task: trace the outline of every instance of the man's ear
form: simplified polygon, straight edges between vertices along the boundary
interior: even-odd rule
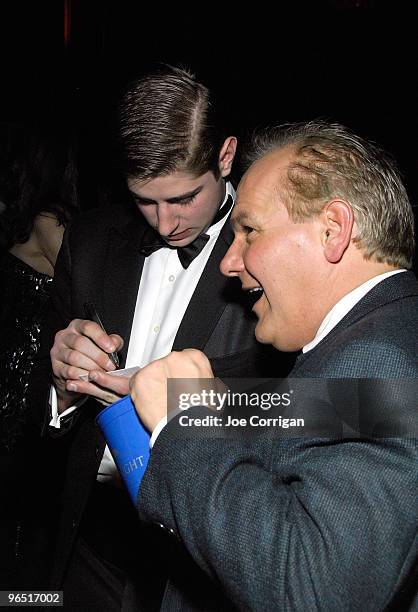
[[[218,162],[220,174],[223,178],[230,174],[232,168],[232,164],[235,156],[237,145],[237,141],[236,137],[230,135],[224,142],[221,148]]]
[[[347,201],[336,199],[328,203],[323,210],[323,221],[324,225],[322,239],[325,257],[329,263],[338,263],[351,242],[354,220],[354,214],[351,206]]]

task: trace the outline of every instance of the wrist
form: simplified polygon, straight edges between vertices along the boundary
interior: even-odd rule
[[[56,384],[55,387],[57,394],[57,410],[59,415],[77,402],[82,395],[78,393],[73,393],[66,391],[62,391]]]

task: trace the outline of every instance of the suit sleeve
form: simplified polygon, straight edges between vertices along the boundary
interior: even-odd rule
[[[417,553],[418,494],[417,441],[406,438],[324,439],[255,437],[250,440],[226,440],[217,438],[215,431],[186,436],[178,432],[178,423],[173,419],[160,435],[154,447],[138,498],[140,516],[143,520],[160,523],[179,538],[196,563],[219,586],[238,609],[253,610],[382,610],[401,586]]]
[[[73,317],[71,311],[71,258],[69,244],[69,232],[67,229],[56,263],[54,279],[49,306],[46,312],[42,327],[40,348],[37,355],[28,392],[31,419],[44,434],[48,429],[48,424],[50,420],[49,395],[52,378],[50,351],[53,345],[56,333],[67,326]],[[65,431],[63,427],[61,434]]]

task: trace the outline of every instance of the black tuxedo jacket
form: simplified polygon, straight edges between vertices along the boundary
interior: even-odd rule
[[[63,423],[59,431],[48,427],[50,415],[43,416],[51,381],[49,351],[53,343],[55,332],[66,327],[73,318],[85,318],[83,304],[89,300],[96,305],[107,331],[121,335],[125,341],[121,354],[121,368],[125,363],[138,289],[145,258],[139,250],[147,227],[139,214],[130,218],[117,211],[106,211],[91,211],[82,215],[67,229],[56,266],[51,309],[44,326],[40,353],[30,393],[32,409],[44,423],[44,430],[59,438],[54,443],[64,465],[59,479],[63,482],[62,505],[63,514],[59,531],[58,553],[55,562],[53,585],[60,585],[68,559],[103,453],[105,442],[95,422],[95,416],[104,407],[91,398]],[[225,278],[219,270],[219,264],[234,236],[227,221],[217,241],[184,316],[174,342],[173,349],[194,348],[203,350],[210,359],[214,372],[219,376],[260,376],[271,364],[271,350],[256,343],[254,336],[254,321],[249,310],[245,307],[239,281]]]
[[[171,576],[162,605],[162,610],[259,610],[384,611],[417,610],[418,534],[418,458],[416,397],[418,372],[418,284],[412,273],[401,273],[386,279],[371,290],[312,351],[300,356],[289,379],[305,385],[310,397],[316,383],[338,389],[338,378],[367,389],[366,379],[375,379],[372,389],[385,390],[383,396],[369,394],[361,405],[360,421],[367,426],[371,414],[384,424],[390,421],[407,423],[402,432],[379,432],[371,428],[334,438],[293,434],[274,436],[271,428],[248,439],[221,439],[216,428],[183,436],[175,418],[163,429],[155,443],[137,500],[141,519],[160,525],[172,542]],[[339,411],[346,398],[340,394],[336,406]],[[169,468],[164,460],[170,456]]]

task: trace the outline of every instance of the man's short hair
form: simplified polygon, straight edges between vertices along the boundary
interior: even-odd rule
[[[361,250],[365,258],[399,267],[411,268],[414,251],[414,218],[412,208],[395,161],[378,146],[364,140],[341,125],[318,120],[306,123],[288,124],[264,130],[254,135],[251,148],[245,159],[248,165],[274,150],[289,146],[293,149],[294,157],[287,170],[286,185],[277,185],[292,220],[297,222],[320,213],[327,202],[337,197],[347,200],[352,207],[359,234],[353,240]]]
[[[182,68],[163,65],[155,72],[147,75],[131,83],[123,97],[120,106],[120,130],[119,130],[122,170],[127,177],[142,180],[148,180],[179,171],[199,176],[211,170],[219,178],[218,157],[226,136],[211,94],[205,86],[197,81],[192,73]]]

